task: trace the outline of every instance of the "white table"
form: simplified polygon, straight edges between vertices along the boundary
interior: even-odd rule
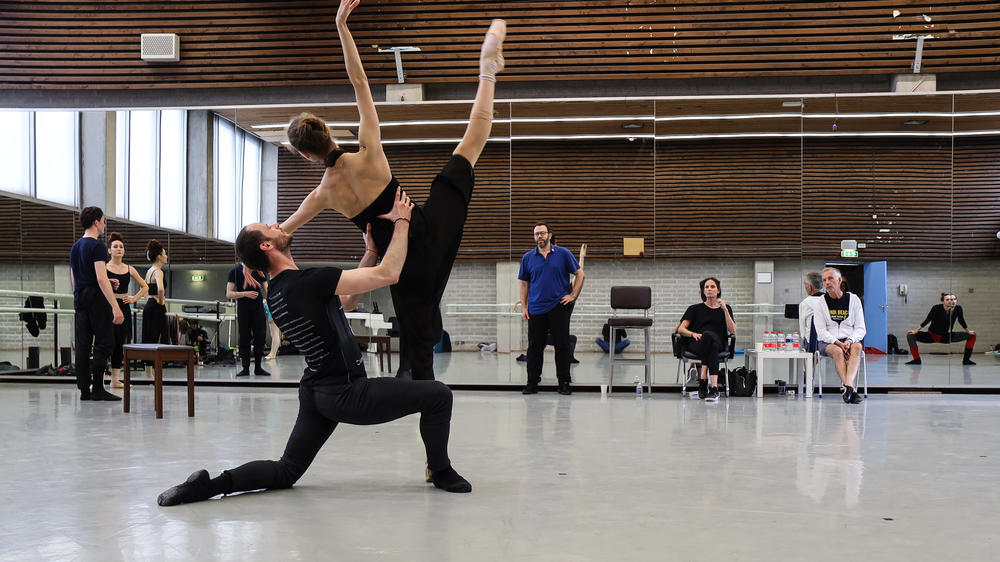
[[[386,321],[382,314],[358,312],[348,312],[344,315],[349,319],[363,320],[365,325],[371,330],[373,334],[377,333],[379,329],[385,329],[387,330],[392,328],[392,324]]]
[[[797,360],[803,360],[805,364],[806,376],[804,398],[813,398],[813,354],[802,351],[766,351],[746,350],[745,355],[748,370],[752,355],[757,366],[757,387],[756,394],[758,399],[763,398],[763,385],[765,377],[770,380],[774,377],[767,377],[767,368],[768,360],[784,359],[789,361],[790,372],[794,372]]]

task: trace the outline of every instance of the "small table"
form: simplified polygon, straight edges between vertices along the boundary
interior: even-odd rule
[[[805,364],[806,376],[804,398],[813,398],[813,354],[802,351],[764,351],[748,350],[744,353],[748,369],[752,355],[758,367],[757,378],[757,387],[756,394],[758,399],[763,398],[763,380],[768,378],[766,368],[769,359],[788,359],[790,370],[794,371],[796,361],[802,359]]]
[[[154,344],[128,344],[123,346],[124,387],[123,402],[124,412],[128,413],[130,409],[130,360],[146,360],[154,362],[154,402],[157,419],[163,418],[163,404],[162,389],[163,385],[162,370],[162,361],[184,361],[187,366],[187,381],[188,417],[194,417],[194,348],[189,346]]]
[[[391,363],[391,338],[387,335],[355,335],[355,338],[358,343],[364,343],[368,344],[375,343],[378,355],[380,371],[384,371],[383,362],[383,353],[388,361],[388,371],[392,372]]]

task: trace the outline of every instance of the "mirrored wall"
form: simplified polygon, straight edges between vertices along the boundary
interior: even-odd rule
[[[519,307],[521,257],[536,246],[532,234],[536,223],[545,222],[559,244],[581,259],[587,279],[570,321],[575,343],[571,373],[576,384],[606,384],[610,359],[595,342],[612,312],[608,296],[613,285],[647,285],[653,289],[652,370],[655,385],[673,385],[684,377],[672,352],[671,336],[688,307],[699,302],[699,280],[716,277],[738,327],[730,367],[742,366],[767,331],[799,332],[795,311],[806,295],[803,277],[831,265],[841,270],[850,290],[864,300],[868,332],[865,341],[868,385],[878,387],[1000,387],[1000,363],[989,352],[1000,340],[1000,326],[993,326],[994,279],[1000,226],[1000,94],[978,92],[966,94],[846,95],[497,101],[491,139],[476,166],[476,183],[461,247],[440,307],[451,350],[435,354],[437,377],[453,384],[523,385],[526,379],[527,324]],[[383,145],[397,179],[416,200],[425,200],[430,184],[463,134],[471,103],[379,104]],[[218,108],[217,113],[267,142],[284,142],[283,124],[302,110],[326,119],[343,149],[356,150],[357,112],[351,105],[327,104],[296,107]],[[301,263],[352,266],[365,251],[359,230],[346,219],[328,211],[297,231],[293,252]],[[171,263],[175,299],[223,300],[230,259],[207,257],[197,264]],[[324,169],[282,149],[273,172],[278,194],[273,214],[280,220],[290,215],[321,177]],[[367,294],[352,321],[358,334],[390,335],[394,313],[388,289]],[[31,253],[11,252],[5,288],[25,287],[33,267]],[[283,355],[267,365],[277,380],[295,380],[305,364],[298,355]],[[369,371],[389,375],[398,368],[398,340],[391,337],[391,368],[370,342]],[[796,379],[798,369],[772,361],[766,383]],[[616,365],[615,383],[628,385],[644,373],[641,365]],[[625,357],[642,357],[643,332],[628,330]],[[550,345],[543,361],[543,386],[555,385],[555,359]],[[231,371],[205,367],[204,377],[231,377]],[[827,368],[826,386],[837,386],[833,370]],[[70,224],[65,251],[77,233]],[[950,331],[927,333],[953,321]],[[21,357],[23,343],[7,343]],[[922,362],[914,366],[911,340]],[[218,333],[234,340],[224,325]]]

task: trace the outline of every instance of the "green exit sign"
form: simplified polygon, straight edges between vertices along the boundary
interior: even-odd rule
[[[857,258],[858,256],[858,252],[857,250],[847,249],[843,249],[841,253],[841,257],[850,258]]]
[[[190,279],[194,282],[199,282],[204,280],[204,275],[198,274],[193,274]]]

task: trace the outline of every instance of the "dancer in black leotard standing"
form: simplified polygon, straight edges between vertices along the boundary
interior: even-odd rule
[[[158,240],[152,238],[147,246],[147,258],[152,264],[145,276],[145,280],[149,288],[148,297],[143,309],[142,330],[142,343],[168,343],[165,298],[166,290],[162,268],[168,262],[168,257],[164,249]],[[152,378],[152,366],[150,362],[146,366],[146,375]]]
[[[486,144],[492,127],[493,105],[496,75],[503,68],[502,45],[507,31],[504,20],[492,20],[481,50],[478,89],[465,134],[452,156],[433,182],[427,200],[414,210],[409,254],[399,282],[390,288],[400,328],[400,367],[398,376],[424,380],[433,380],[433,347],[441,339],[442,323],[439,305],[460,244],[474,181],[473,168]],[[381,145],[378,116],[358,51],[347,25],[348,16],[358,4],[358,0],[343,0],[337,15],[337,27],[344,53],[347,71],[355,91],[360,117],[358,153],[345,153],[337,147],[324,122],[311,114],[301,114],[288,125],[288,137],[291,144],[304,158],[327,166],[322,181],[304,200],[297,211],[280,225],[281,230],[291,233],[325,209],[333,209],[349,218],[363,231],[371,224],[377,254],[384,257],[392,232],[392,225],[376,217],[390,210],[398,183],[392,173]]]
[[[375,425],[419,412],[421,433],[434,486],[450,492],[471,492],[471,485],[453,469],[447,453],[453,395],[446,385],[437,381],[412,381],[395,378],[366,378],[364,363],[344,312],[354,308],[363,293],[397,281],[405,259],[412,204],[401,191],[387,217],[393,226],[393,236],[381,263],[377,266],[369,235],[365,237],[367,250],[357,269],[343,271],[334,267],[299,270],[288,251],[292,237],[272,225],[255,224],[245,227],[236,239],[236,249],[244,265],[271,274],[268,299],[275,321],[292,343],[304,353],[307,366],[299,386],[300,411],[280,461],[255,460],[211,478],[206,470],[195,471],[185,482],[162,493],[157,499],[161,507],[205,500],[216,495],[242,491],[289,488],[299,480],[339,423]]]
[[[148,291],[148,286],[144,280],[133,267],[122,262],[125,250],[122,235],[116,231],[109,234],[109,246],[111,259],[106,266],[108,276],[111,280],[117,303],[123,314],[124,319],[122,323],[114,326],[114,345],[111,356],[111,388],[122,388],[123,385],[119,379],[123,361],[123,346],[132,342],[132,314],[131,305],[146,295]],[[139,284],[140,290],[133,296],[129,296],[129,285],[132,278]]]

